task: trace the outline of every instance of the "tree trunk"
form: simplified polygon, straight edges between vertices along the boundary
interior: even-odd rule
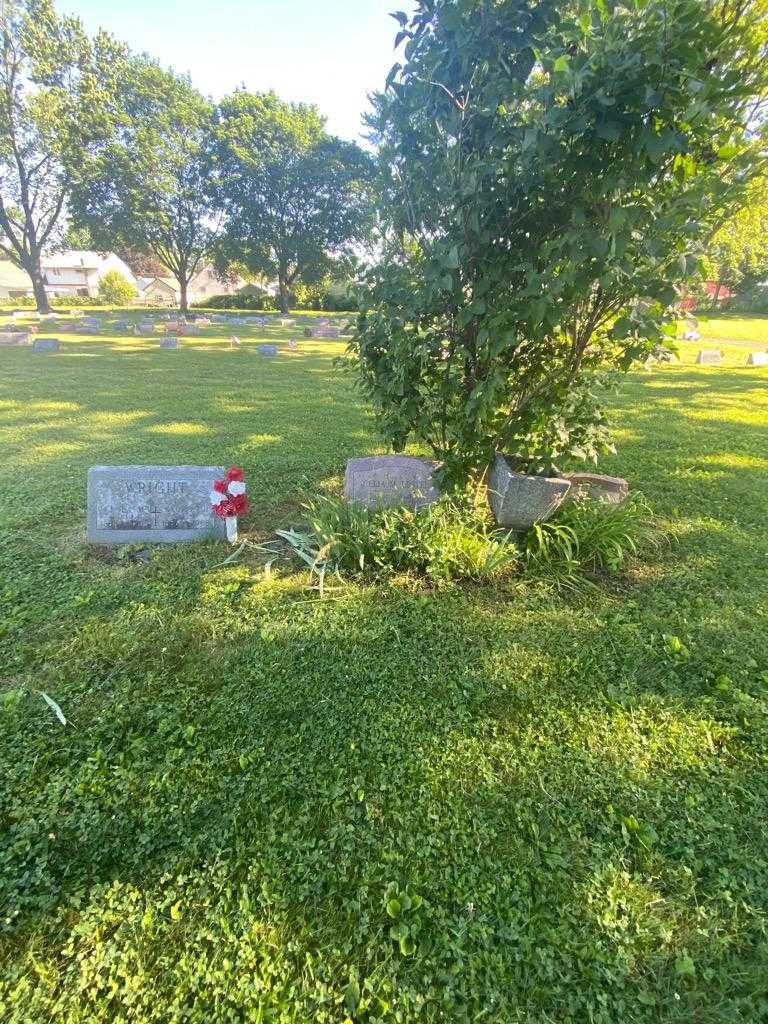
[[[51,308],[45,288],[44,279],[40,264],[40,255],[32,256],[32,264],[28,271],[32,284],[37,311],[43,314],[49,313]]]
[[[184,313],[188,312],[188,298],[187,293],[188,283],[185,279],[179,280],[180,288],[180,311]]]
[[[288,287],[284,276],[280,273],[279,278],[279,300],[281,313],[285,314],[289,314],[289,296]]]

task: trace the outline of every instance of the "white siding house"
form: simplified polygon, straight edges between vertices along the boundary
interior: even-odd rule
[[[109,271],[117,271],[132,284],[136,286],[136,278],[126,263],[113,253],[100,253],[92,251],[67,250],[43,258],[41,262],[47,292],[49,296],[97,296],[100,279]]]

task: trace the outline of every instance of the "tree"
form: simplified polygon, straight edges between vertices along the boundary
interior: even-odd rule
[[[353,350],[385,436],[397,451],[412,437],[427,443],[444,463],[443,481],[457,483],[484,472],[495,452],[503,452],[524,472],[546,472],[570,459],[597,458],[607,441],[598,387],[603,370],[626,369],[661,339],[679,284],[693,273],[701,241],[739,197],[762,155],[754,118],[766,93],[764,0],[645,0],[633,4],[604,0],[421,0],[412,19],[398,11],[399,43],[406,41],[404,62],[395,65],[370,117],[382,165],[382,259],[370,272]]]
[[[49,0],[0,0],[0,250],[0,254],[30,276],[38,311],[49,311],[40,256],[60,239],[68,191],[65,164],[76,161],[76,153],[83,151],[102,112],[103,86],[120,48],[102,33],[90,43],[77,19],[58,16]]]
[[[278,280],[281,310],[287,313],[290,289],[304,277],[317,279],[343,254],[369,238],[371,223],[370,183],[372,175],[372,160],[355,144],[328,135],[317,109],[309,105],[284,103],[273,93],[257,94],[237,92],[223,101],[217,113],[216,148],[219,200],[228,217],[221,247],[221,259],[241,262],[251,273]]]
[[[718,306],[722,290],[725,286],[735,292],[750,292],[768,278],[768,179],[761,176],[750,183],[744,205],[717,230],[707,248],[707,254],[702,263],[702,270],[707,280],[715,281],[716,286],[711,301],[714,309]]]
[[[137,296],[137,290],[118,270],[112,270],[103,275],[98,284],[98,292],[100,297],[107,305],[123,305],[128,303]]]
[[[211,253],[218,231],[218,218],[209,187],[210,170],[209,153],[212,107],[185,78],[177,76],[144,57],[133,57],[125,66],[115,109],[115,126],[111,136],[103,139],[72,172],[74,180],[72,210],[75,223],[88,229],[100,248],[128,248],[151,254],[179,281],[181,311],[188,309],[187,290],[191,279]]]

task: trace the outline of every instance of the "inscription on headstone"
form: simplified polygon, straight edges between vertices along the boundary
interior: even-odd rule
[[[696,361],[697,365],[717,366],[721,365],[722,357],[720,350],[707,350],[703,349],[699,351]]]
[[[88,519],[87,540],[95,544],[170,543],[206,539],[225,539],[225,522],[215,516],[209,498],[214,481],[223,477],[224,467],[176,466],[96,466],[89,469],[87,488]]]
[[[439,464],[431,460],[401,455],[353,458],[347,462],[345,476],[344,493],[347,500],[363,505],[368,508],[384,508],[403,505],[414,509],[430,504],[441,496],[433,481],[432,474]]]
[[[54,352],[59,351],[60,345],[59,339],[53,338],[41,338],[33,339],[32,348],[32,352]]]

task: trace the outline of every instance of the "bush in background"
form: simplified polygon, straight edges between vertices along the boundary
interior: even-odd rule
[[[212,296],[206,299],[192,304],[194,308],[227,309],[241,309],[262,311],[267,310],[275,311],[277,307],[275,298],[267,293],[260,294],[254,293],[240,293],[233,295],[225,294]]]
[[[109,305],[123,305],[129,303],[138,297],[138,292],[135,286],[128,281],[118,270],[112,270],[103,275],[98,284],[98,295],[100,300]]]

